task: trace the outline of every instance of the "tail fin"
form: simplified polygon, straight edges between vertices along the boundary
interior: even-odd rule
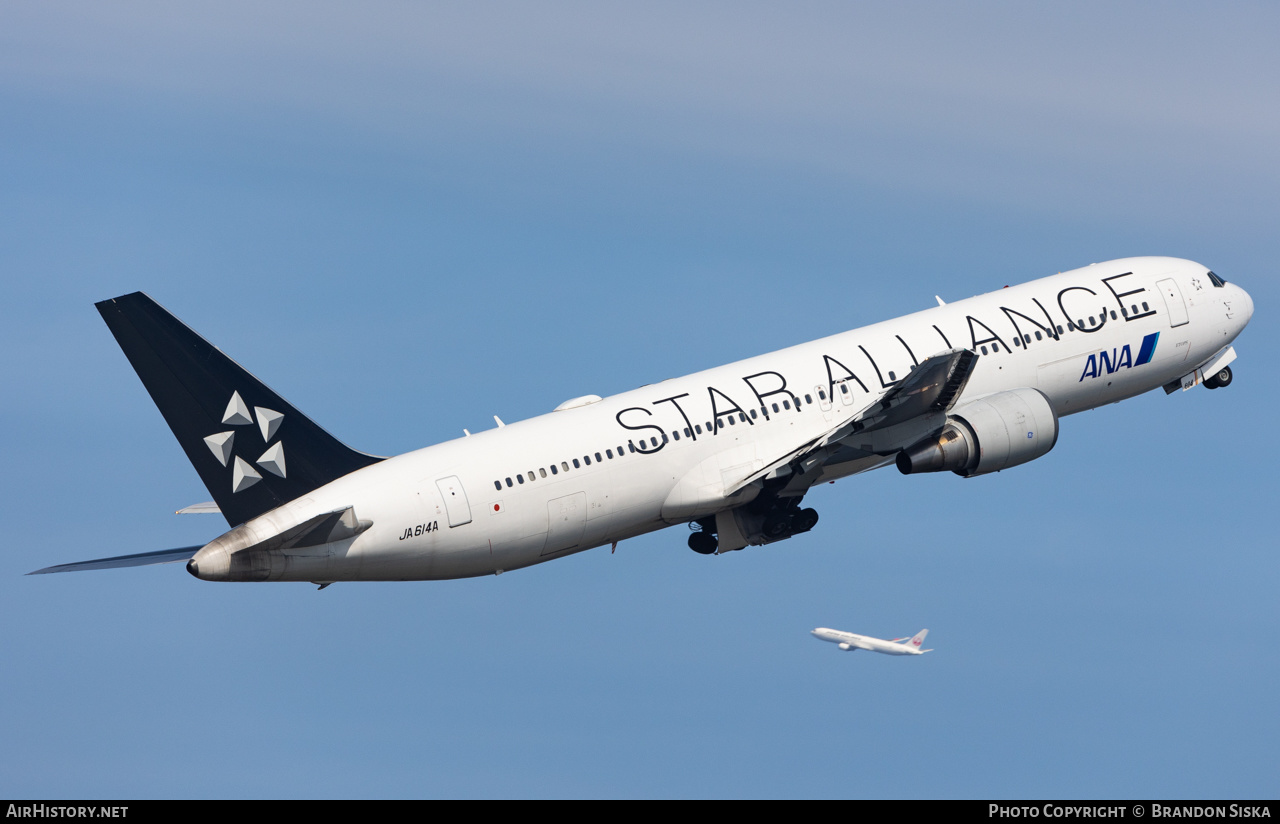
[[[339,478],[383,459],[352,450],[333,437],[146,295],[138,292],[97,303],[97,308],[229,524],[235,526]]]
[[[912,648],[921,651],[920,649],[929,631],[928,629],[923,629],[909,640],[907,643]]]

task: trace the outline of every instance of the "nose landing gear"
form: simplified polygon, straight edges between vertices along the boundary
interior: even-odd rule
[[[1223,368],[1212,376],[1204,380],[1204,387],[1211,389],[1215,389],[1225,387],[1231,384],[1233,378],[1232,371],[1229,366]]]

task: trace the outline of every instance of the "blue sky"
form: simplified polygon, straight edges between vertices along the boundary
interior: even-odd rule
[[[15,797],[1275,797],[1280,773],[1274,503],[1274,366],[1280,122],[1274,4],[967,4],[463,4],[65,4],[0,6],[0,334],[6,540],[0,558],[0,795]],[[573,395],[612,393],[949,301],[1100,260],[1147,253],[1194,258],[1250,291],[1257,307],[1228,390],[1149,395],[1065,419],[1055,451],[1032,464],[978,480],[878,472],[813,491],[820,526],[792,541],[709,559],[689,552],[680,527],[487,580],[405,584],[219,585],[195,581],[177,566],[23,578],[52,563],[203,543],[221,531],[218,518],[170,514],[208,496],[91,304],[142,288],[340,438],[362,450],[390,455],[546,411]],[[916,660],[841,654],[807,636],[820,624],[889,638],[929,627],[936,653]]]

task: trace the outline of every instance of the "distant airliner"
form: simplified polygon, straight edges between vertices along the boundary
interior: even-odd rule
[[[929,630],[923,629],[913,637],[884,640],[827,628],[817,628],[810,632],[820,640],[836,643],[839,649],[846,651],[867,650],[892,655],[919,655],[933,650],[920,649]]]
[[[564,402],[550,413],[386,459],[349,449],[141,292],[97,303],[97,307],[214,499],[182,511],[221,512],[232,529],[205,545],[47,567],[48,572],[184,561],[191,575],[209,581],[334,581],[447,579],[502,573],[682,523],[695,530],[687,543],[699,554],[722,553],[777,541],[814,529],[819,515],[800,503],[812,486],[896,463],[903,474],[948,471],[969,478],[1014,467],[1048,454],[1059,438],[1058,418],[1157,389],[1219,388],[1232,382],[1233,343],[1254,312],[1250,295],[1195,262],[1147,256],[1096,264],[917,313],[606,398],[588,394]]]

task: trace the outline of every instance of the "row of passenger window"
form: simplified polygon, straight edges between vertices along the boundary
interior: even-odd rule
[[[505,478],[506,487],[510,488],[518,484],[524,484],[527,478],[530,484],[539,478],[548,478],[548,467],[541,467],[536,472],[531,470],[527,473],[517,473],[514,477],[514,483],[512,477]],[[549,466],[550,475],[555,476],[562,472],[567,473],[571,470],[570,461],[562,461],[558,466],[554,463]],[[615,459],[615,452],[611,447],[605,450],[604,456],[599,452],[594,453],[595,462],[600,463]],[[572,459],[572,469],[578,469],[592,464],[592,455],[584,455],[580,460],[576,458]],[[495,488],[500,491],[503,487],[503,482],[499,480],[494,480]],[[616,457],[621,457],[624,453],[623,446],[618,446]],[[633,453],[637,451],[633,442],[629,442],[628,447]]]
[[[592,465],[592,455],[584,455],[581,460],[577,458],[534,470],[504,478],[505,486],[509,488],[539,479],[557,475],[572,470]],[[603,457],[600,452],[593,453],[595,462],[600,463],[622,456],[628,452],[632,453],[649,451],[659,446],[659,439],[664,445],[670,441],[665,433],[662,438],[650,437],[648,447],[642,438],[639,450],[633,441],[629,441],[625,449],[621,446],[617,447],[616,454],[612,448],[605,449]],[[718,428],[724,428],[748,421],[748,413],[724,414],[715,421]],[[1107,311],[1104,307],[1101,321],[1089,315],[1087,327],[1083,318],[1067,325],[1069,332],[1093,327],[1106,320]],[[689,427],[671,432],[675,441],[681,440],[681,430],[687,439],[704,433],[703,424],[694,424],[692,433]],[[775,415],[784,411],[801,411],[802,406],[798,401],[794,407],[789,399],[770,405]],[[1013,337],[1014,347],[1028,346],[1032,340],[1031,333]],[[999,343],[993,343],[989,349],[987,345],[980,345],[980,351],[982,355],[1004,351]],[[749,411],[749,416],[753,421],[762,415],[765,420],[769,420],[769,408],[761,407],[758,416],[756,408]],[[847,383],[841,382],[839,386],[847,404],[850,392]],[[828,402],[826,391],[819,388],[816,392],[821,402]],[[804,394],[804,404],[810,405],[814,403],[813,394]],[[707,421],[705,433],[714,433],[712,421]],[[503,480],[494,480],[495,489],[501,491],[503,487]],[[1038,341],[1043,339],[1042,331],[1036,330],[1033,338]],[[1151,313],[1147,302],[1142,302],[1142,313]],[[1058,337],[1065,333],[1060,324],[1055,327]],[[1139,314],[1137,305],[1132,305],[1131,311],[1134,316]],[[1117,320],[1117,313],[1110,309],[1110,319]],[[890,382],[897,379],[893,371],[888,373]],[[1121,312],[1126,318],[1130,314],[1122,306]]]
[[[696,439],[695,435],[710,433],[748,421],[748,416],[754,420],[762,417],[766,420],[770,419],[769,408],[761,407],[758,414],[755,408],[748,412],[727,413],[718,417],[714,423],[710,421],[700,424],[673,431],[669,437],[665,433],[660,437],[652,436],[646,440],[640,439],[638,449],[635,441],[628,441],[626,447],[608,448],[603,453],[597,452],[544,467],[494,481],[495,490],[502,491],[504,482],[507,488],[534,482],[591,465],[593,461],[600,463],[618,458],[628,453],[655,451],[659,445],[681,440],[682,432],[685,439]],[[798,402],[793,406],[791,400],[785,399],[780,403],[771,403],[773,413],[788,411],[801,411],[802,405]],[[823,402],[827,400],[826,391],[819,389],[816,393]],[[812,394],[804,394],[804,402],[811,405],[814,401]],[[841,384],[841,388],[847,395],[848,387]]]
[[[1067,330],[1072,331],[1091,329],[1106,321],[1108,312],[1111,320],[1118,320],[1116,310],[1108,310],[1104,307],[1100,316],[1089,316],[1087,326],[1084,319],[1078,319],[1075,323],[1067,323]],[[1132,305],[1128,311],[1122,307],[1120,315],[1126,317],[1152,313],[1147,302],[1142,302],[1142,313],[1139,313],[1137,305]],[[1032,334],[1024,334],[1020,336],[1014,335],[1013,340],[1014,347],[1022,347],[1030,344],[1032,340]],[[992,354],[1010,350],[1006,347],[1002,348],[999,343],[994,343],[989,347]],[[1042,331],[1036,330],[1033,338],[1038,341],[1043,339]],[[981,355],[987,355],[989,351],[986,345],[979,346]],[[1058,337],[1065,333],[1060,324],[1055,327]]]

